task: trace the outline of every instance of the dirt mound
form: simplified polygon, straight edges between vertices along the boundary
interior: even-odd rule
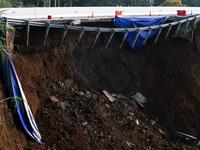
[[[108,33],[102,33],[93,49],[90,48],[96,33],[94,32],[86,32],[75,49],[72,48],[80,33],[79,31],[69,30],[62,44],[58,46],[63,34],[63,30],[57,29],[50,29],[45,47],[43,45],[45,28],[30,27],[30,45],[26,47],[26,32],[23,28],[18,32],[21,34],[15,36],[15,48],[13,60],[17,73],[43,139],[45,146],[43,146],[29,138],[21,127],[18,118],[17,120],[15,115],[12,123],[5,122],[6,127],[11,133],[12,140],[7,140],[0,142],[1,149],[100,149],[178,149],[191,148],[190,146],[174,142],[171,136],[176,131],[183,132],[195,136],[200,139],[198,107],[200,102],[199,88],[200,62],[197,44],[180,39],[169,38],[165,41],[164,39],[166,31],[164,30],[161,36],[156,44],[152,45],[153,40],[149,40],[146,45],[137,52],[133,52],[126,42],[121,49],[119,47],[122,37],[120,33],[116,33],[107,49],[104,48],[109,37]],[[110,93],[121,94],[127,96],[129,100],[121,99],[111,102],[107,99],[101,91],[105,89]],[[146,96],[148,102],[144,104],[145,108],[141,108],[137,105],[135,100],[130,98],[133,94],[139,92]],[[12,116],[11,108],[5,104],[2,108],[1,116],[6,117]],[[200,30],[198,27],[195,31],[195,41],[198,41],[197,36]],[[0,133],[9,139],[8,135],[5,131]],[[9,113],[5,114],[7,110]]]

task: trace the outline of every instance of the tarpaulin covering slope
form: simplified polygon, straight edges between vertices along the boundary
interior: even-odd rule
[[[7,53],[3,52],[1,54],[0,60],[1,66],[0,64],[1,71],[6,82],[10,97],[14,97],[14,103],[15,103],[17,107],[17,111],[22,124],[25,129],[30,136],[37,141],[42,144],[43,144],[41,141],[41,136],[38,129],[31,111],[29,107],[28,103],[25,96],[19,80],[16,73],[14,66],[10,57]]]
[[[141,17],[133,17],[129,18],[114,18],[114,23],[117,28],[134,28],[145,27],[158,25],[163,24],[167,17],[147,17],[149,18]],[[135,51],[136,51],[143,46],[143,42],[146,37],[148,33],[148,29],[147,31],[140,31],[139,37],[138,38],[134,46],[132,47],[132,44],[137,34],[137,31],[131,32],[129,32],[126,38],[126,40],[132,48]],[[152,30],[148,38],[148,39],[154,35],[158,30],[159,29],[155,29],[153,30]],[[122,32],[123,37],[125,33],[126,32]]]

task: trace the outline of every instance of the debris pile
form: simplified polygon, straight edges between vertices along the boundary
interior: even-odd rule
[[[46,145],[44,146],[38,144],[36,148],[43,149],[49,148],[58,149],[182,149],[182,146],[177,146],[170,140],[166,140],[166,136],[161,129],[157,129],[155,121],[154,122],[146,117],[141,111],[135,99],[130,98],[117,94],[110,94],[106,91],[100,92],[95,91],[91,92],[85,89],[80,89],[74,84],[73,80],[69,79],[64,81],[59,81],[49,78],[43,79],[47,92],[49,90],[50,95],[47,99],[43,101],[38,110],[36,117],[40,131],[43,136],[43,140]],[[113,102],[110,98],[115,99]]]
[[[42,34],[45,34],[45,30],[38,27],[31,27],[30,30],[31,37],[29,46],[26,46],[26,29],[20,29],[20,35],[16,35],[13,61],[20,81],[36,121],[45,146],[39,144],[26,136],[20,123],[15,116],[12,116],[12,110],[8,107],[1,108],[1,118],[11,136],[10,138],[2,126],[0,145],[4,145],[3,149],[31,149],[199,149],[200,131],[198,127],[200,122],[199,110],[200,100],[199,89],[200,63],[199,54],[195,47],[195,43],[187,42],[181,39],[172,39],[164,40],[167,30],[163,29],[157,43],[153,45],[147,44],[134,54],[126,42],[120,50],[117,43],[121,42],[121,34],[115,34],[107,50],[104,49],[106,45],[107,39],[111,34],[101,33],[94,49],[88,49],[88,44],[92,42],[97,33],[87,32],[85,33],[75,49],[73,49],[73,44],[81,33],[69,30],[69,32],[63,41],[62,45],[58,46],[64,30],[56,29],[50,29],[48,37],[45,46],[42,45],[44,40]],[[200,27],[197,23],[197,28],[194,33],[194,42],[198,41],[198,32]],[[3,110],[9,110],[9,113]]]

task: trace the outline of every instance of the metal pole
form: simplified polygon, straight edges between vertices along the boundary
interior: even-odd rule
[[[49,7],[51,7],[51,0],[49,0]]]
[[[56,0],[55,0],[54,7],[56,7]]]

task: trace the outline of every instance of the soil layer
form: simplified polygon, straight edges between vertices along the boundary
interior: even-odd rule
[[[194,34],[194,42],[189,42],[180,38],[170,38],[164,40],[167,29],[163,30],[156,44],[152,44],[155,37],[153,37],[138,51],[134,52],[126,42],[121,49],[119,48],[122,37],[121,33],[116,33],[113,38],[107,49],[105,49],[106,44],[109,37],[109,33],[102,33],[93,49],[90,48],[97,33],[93,32],[86,32],[76,47],[74,49],[74,45],[81,31],[69,30],[63,42],[59,45],[61,39],[64,31],[60,29],[50,29],[45,46],[43,47],[45,28],[35,27],[30,27],[30,38],[29,45],[26,47],[26,32],[25,28],[21,28],[15,38],[14,45],[13,62],[27,99],[38,126],[42,139],[45,144],[44,146],[36,142],[27,135],[22,127],[9,102],[2,103],[0,107],[1,109],[0,118],[5,125],[0,125],[1,133],[0,148],[5,149],[106,149],[198,149],[196,145],[191,146],[179,141],[175,141],[172,137],[173,133],[177,131],[192,135],[200,139],[200,130],[198,126],[200,123],[199,109],[200,103],[200,61],[198,44],[200,29],[200,24],[197,24]],[[142,93],[146,97],[148,102],[144,104],[144,108],[138,105],[135,100],[130,97],[138,92]],[[102,89],[111,93],[124,95],[129,98],[118,98],[113,102],[109,101],[107,97],[102,93]],[[2,99],[8,97],[4,82],[1,78],[1,92],[0,96]],[[106,26],[115,27],[111,22]],[[8,129],[9,135],[5,130],[4,126]]]

